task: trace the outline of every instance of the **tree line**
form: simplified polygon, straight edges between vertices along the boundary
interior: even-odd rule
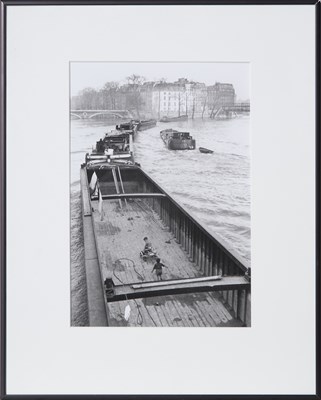
[[[88,87],[80,91],[78,95],[72,97],[71,102],[71,108],[75,110],[95,110],[108,109],[113,110],[122,109],[135,110],[138,116],[139,116],[143,102],[140,90],[146,80],[145,77],[134,74],[127,77],[125,85],[120,85],[120,83],[115,81],[106,82],[102,88],[97,90],[93,88]]]

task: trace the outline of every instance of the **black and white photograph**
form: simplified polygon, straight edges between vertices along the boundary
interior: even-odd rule
[[[70,144],[71,326],[145,327],[251,327],[251,192],[250,105],[250,64],[245,62],[70,62]]]
[[[321,4],[315,0],[209,0],[205,1],[65,0],[0,0],[0,179],[1,185],[0,208],[0,287],[0,399],[112,399],[153,398],[178,399],[208,397],[221,400],[294,398],[320,400],[320,299],[320,22]]]

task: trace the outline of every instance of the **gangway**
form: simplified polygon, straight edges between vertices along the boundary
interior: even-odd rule
[[[122,301],[125,300],[160,296],[181,294],[203,292],[221,291],[234,290],[246,290],[250,288],[250,281],[244,276],[207,276],[209,277],[180,279],[161,281],[155,281],[139,283],[134,283],[122,285],[114,285],[111,279],[105,279],[105,285],[108,302]]]

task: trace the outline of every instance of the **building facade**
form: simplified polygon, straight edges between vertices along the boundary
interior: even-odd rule
[[[73,109],[108,109],[129,110],[136,118],[161,118],[165,116],[172,117],[187,115],[192,118],[213,116],[217,110],[224,106],[234,105],[236,96],[233,84],[216,82],[214,85],[208,86],[200,82],[190,81],[185,78],[181,78],[174,82],[159,81],[159,82],[150,81],[142,83],[129,83],[119,86],[112,82],[105,85],[105,87],[98,91],[90,88],[83,90],[78,96],[74,96],[72,100]]]
[[[230,106],[234,105],[236,97],[235,90],[232,84],[228,83],[222,83],[216,82],[215,85],[209,86],[208,85],[207,90],[208,108],[209,114],[211,114],[219,109],[223,106]]]

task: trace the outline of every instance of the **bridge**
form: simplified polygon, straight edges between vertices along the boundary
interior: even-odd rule
[[[133,117],[129,110],[70,110],[70,116],[73,117],[80,119],[91,119],[97,117],[95,116],[105,115],[112,116],[120,118],[127,118],[132,119]]]
[[[222,107],[224,111],[239,112],[250,112],[250,103],[235,103],[232,105],[222,106]]]
[[[245,113],[249,113],[250,111],[250,103],[236,103],[228,105],[223,105],[217,109],[215,113],[213,114],[212,118],[216,119],[227,118],[232,118],[236,116],[238,114]]]

